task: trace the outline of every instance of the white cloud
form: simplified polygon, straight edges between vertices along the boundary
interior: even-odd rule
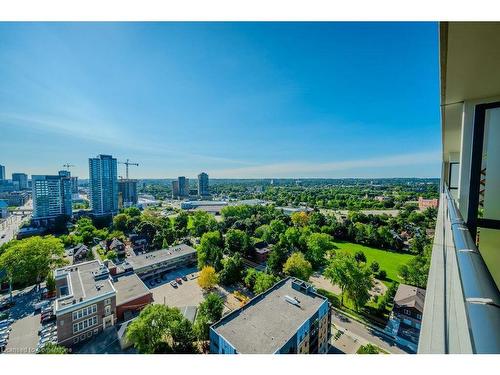
[[[289,162],[258,165],[247,167],[214,170],[209,174],[215,178],[281,178],[318,177],[329,177],[334,172],[340,171],[344,172],[366,168],[381,169],[389,167],[397,167],[432,164],[438,164],[441,159],[441,155],[440,151],[435,151],[431,152],[427,152],[395,155],[354,160],[334,161],[321,163],[307,162]],[[374,172],[371,176],[377,175]]]

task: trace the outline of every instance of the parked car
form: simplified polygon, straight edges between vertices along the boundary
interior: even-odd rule
[[[45,313],[53,312],[53,307],[52,305],[48,305],[41,309],[41,314],[47,314]]]
[[[5,319],[1,321],[0,322],[0,327],[4,326],[5,325],[11,325],[14,321],[14,319],[8,318],[10,319]]]
[[[0,311],[6,310],[11,307],[15,305],[15,301],[13,299],[7,298],[1,301],[0,302]]]
[[[171,281],[170,284],[172,287],[177,288],[177,283],[175,281]]]
[[[49,314],[41,316],[41,322],[42,324],[46,322],[50,322],[54,320],[56,319],[54,318],[56,318],[54,314]]]
[[[43,301],[37,302],[34,306],[35,313],[36,312],[42,310],[48,306],[52,305],[51,304],[51,302],[46,300],[41,300]]]
[[[187,281],[188,281],[188,279],[186,275],[183,275],[182,278],[182,280]]]
[[[182,279],[179,277],[177,277],[176,280],[177,284],[182,284]]]

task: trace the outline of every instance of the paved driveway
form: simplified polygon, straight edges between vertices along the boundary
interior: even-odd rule
[[[198,270],[195,268],[184,268],[182,269],[173,271],[166,274],[164,279],[161,279],[160,285],[156,283],[152,286],[148,280],[145,281],[146,285],[150,288],[153,293],[154,303],[163,304],[174,307],[197,306],[204,298],[203,291],[199,286],[197,282]],[[171,281],[183,276],[188,276],[188,281],[182,281],[182,283],[175,288],[170,284]]]
[[[12,324],[12,328],[6,348],[5,353],[20,354],[34,354],[38,341],[38,332],[40,325],[40,314],[35,315],[30,315],[16,321]]]
[[[374,329],[368,327],[363,324],[348,317],[339,312],[332,310],[331,317],[332,315],[332,323],[339,329],[343,331],[349,336],[363,344],[371,343],[393,354],[411,354],[407,349],[397,346],[392,339]]]
[[[162,278],[160,284],[155,283],[153,286],[148,279],[144,282],[153,293],[154,303],[175,307],[197,306],[204,300],[207,293],[199,286],[197,279],[200,271],[195,267],[183,268],[169,272]],[[213,291],[221,296],[224,301],[224,306],[223,315],[239,307],[240,303],[230,292],[221,286],[217,286]],[[175,288],[169,282],[183,276],[187,276],[188,280],[182,280],[182,283]]]

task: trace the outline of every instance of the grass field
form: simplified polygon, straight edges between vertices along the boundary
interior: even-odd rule
[[[342,241],[334,241],[338,250],[342,250],[354,255],[357,251],[361,251],[366,255],[368,265],[374,260],[378,262],[381,270],[385,270],[387,273],[387,278],[399,282],[401,281],[398,275],[398,269],[400,265],[405,264],[414,257],[414,255],[398,253],[374,248],[358,244]]]

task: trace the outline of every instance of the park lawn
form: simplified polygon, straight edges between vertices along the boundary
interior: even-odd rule
[[[353,255],[358,251],[362,251],[366,257],[368,266],[373,261],[378,261],[381,270],[385,270],[387,273],[387,278],[399,282],[402,280],[398,277],[398,270],[401,265],[408,263],[415,255],[400,253],[384,250],[344,241],[334,240],[337,250],[345,251]]]

